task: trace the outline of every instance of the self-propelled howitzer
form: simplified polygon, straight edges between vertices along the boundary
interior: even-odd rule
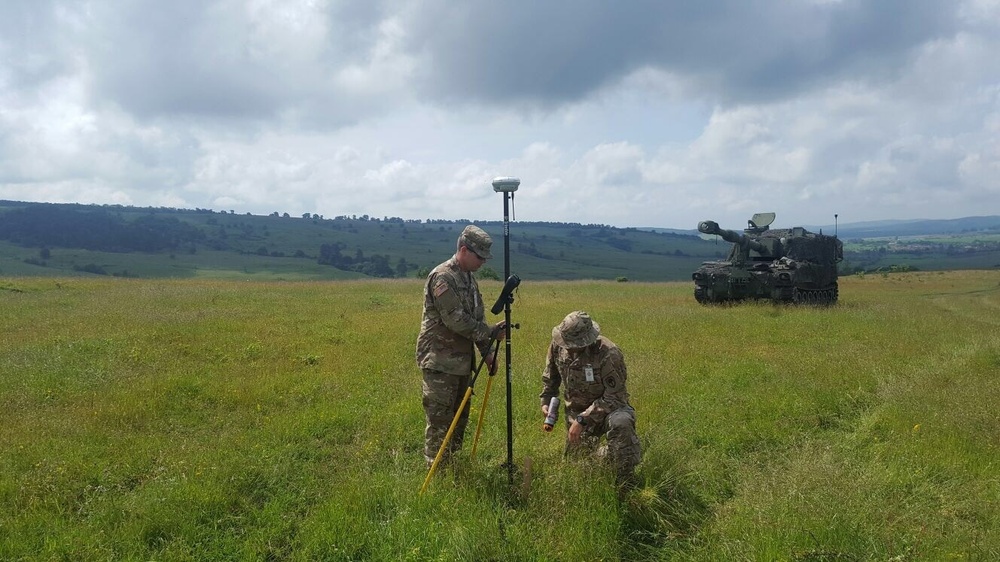
[[[701,221],[698,226],[699,232],[719,236],[733,245],[726,261],[706,261],[692,275],[695,285],[694,295],[698,302],[707,303],[753,299],[767,299],[777,302],[832,304],[838,300],[837,265],[843,258],[842,242],[834,236],[812,233],[801,227],[786,229],[768,229],[775,217],[774,213],[758,213],[750,220],[743,234],[730,230],[721,229],[714,221]]]

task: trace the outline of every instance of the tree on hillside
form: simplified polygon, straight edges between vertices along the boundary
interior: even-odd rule
[[[338,243],[332,244],[322,244],[317,262],[323,265],[329,265],[341,269],[347,269],[354,262],[349,257],[342,255],[343,244]]]
[[[409,265],[404,257],[400,257],[395,268],[396,276],[401,278],[406,276],[407,272],[409,268]]]

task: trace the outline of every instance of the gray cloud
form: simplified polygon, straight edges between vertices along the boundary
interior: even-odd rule
[[[430,97],[452,100],[478,99],[491,103],[526,101],[552,106],[582,99],[606,84],[614,83],[643,67],[652,67],[682,77],[690,94],[728,103],[787,98],[801,91],[824,86],[845,79],[880,82],[898,75],[899,69],[925,42],[952,37],[956,31],[955,6],[933,0],[869,2],[854,0],[826,2],[783,2],[732,0],[697,2],[536,2],[528,0],[509,2],[464,2],[459,5],[441,0],[424,4],[413,24],[412,47],[427,53],[431,65],[421,84]]]
[[[773,210],[792,221],[817,223],[833,212],[860,220],[963,215],[991,208],[1000,188],[1000,7],[990,0],[884,0],[633,2],[381,0],[369,2],[326,0],[106,1],[15,0],[0,4],[0,198],[233,209],[237,212],[459,218],[491,217],[496,203],[488,181],[497,174],[522,176],[519,216],[526,220],[566,220],[624,225],[690,226],[707,217],[738,226],[753,212]]]

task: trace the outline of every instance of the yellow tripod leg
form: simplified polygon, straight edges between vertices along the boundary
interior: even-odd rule
[[[471,453],[471,459],[474,460],[476,455],[477,448],[480,432],[484,417],[489,396],[492,383],[494,377],[490,374],[481,407],[481,410],[477,425]]]
[[[440,461],[444,451],[450,441],[455,428],[469,400],[473,390],[471,384],[467,389],[465,395],[457,412],[450,426],[435,458],[431,466],[420,490],[420,494],[424,493]]]
[[[500,340],[496,340],[493,350],[494,361],[490,369],[489,378],[484,396],[480,414],[477,425],[470,459],[475,460],[479,436],[484,417],[492,383],[498,365],[496,355],[499,350],[499,346]]]

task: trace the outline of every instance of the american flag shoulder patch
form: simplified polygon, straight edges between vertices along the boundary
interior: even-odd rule
[[[440,282],[434,287],[433,292],[435,297],[439,297],[449,290],[448,284],[444,282]]]

